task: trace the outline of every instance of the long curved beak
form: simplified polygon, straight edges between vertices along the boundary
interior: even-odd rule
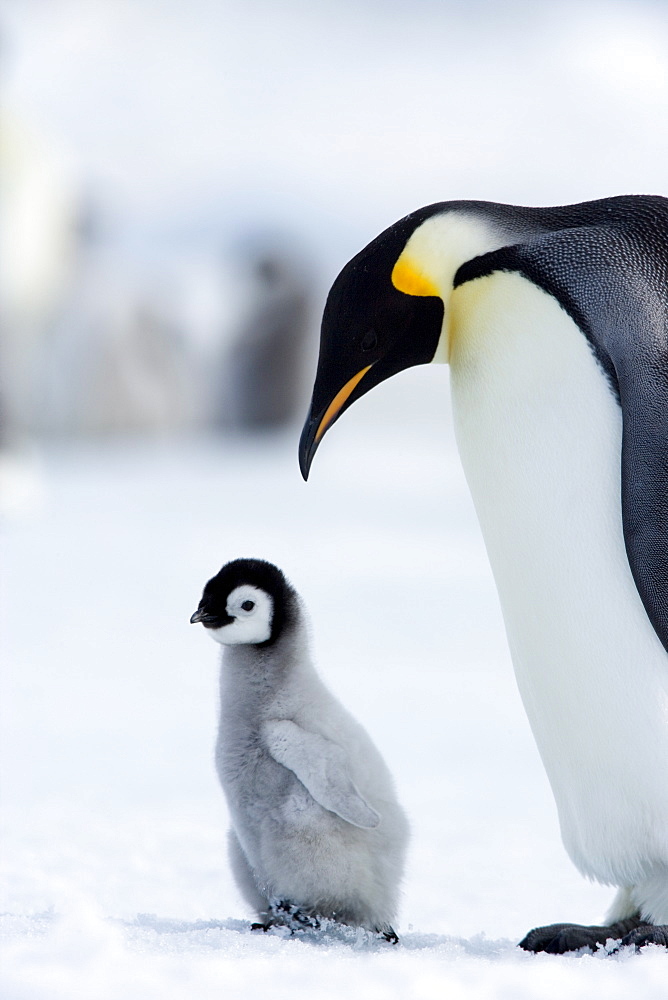
[[[314,417],[309,415],[302,431],[299,444],[299,461],[300,469],[303,479],[307,482],[312,461],[318,446],[319,442],[316,438],[318,427],[321,421],[319,417]]]
[[[303,478],[307,480],[314,455],[325,433],[342,412],[345,406],[356,387],[373,365],[368,365],[355,374],[338,392],[324,411],[315,414],[311,411],[304,426],[299,443],[299,458],[300,468]]]

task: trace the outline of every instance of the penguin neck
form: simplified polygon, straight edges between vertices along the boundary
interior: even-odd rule
[[[408,294],[425,295],[440,295],[445,306],[441,333],[432,363],[448,363],[451,349],[451,318],[449,314],[449,301],[455,275],[462,264],[476,257],[501,248],[514,237],[511,229],[492,216],[450,209],[427,219],[413,232],[395,265],[392,278],[394,286]]]
[[[226,647],[223,652],[220,675],[221,707],[223,713],[254,724],[268,717],[279,717],[290,712],[293,689],[315,674],[300,627],[285,627],[280,636],[269,646],[239,645]]]

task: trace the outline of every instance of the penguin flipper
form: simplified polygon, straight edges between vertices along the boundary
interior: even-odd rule
[[[464,264],[455,275],[454,286],[499,271],[517,272],[555,298],[583,332],[622,410],[623,429],[621,481],[622,520],[626,550],[635,584],[653,628],[668,652],[668,200],[656,196],[638,199],[614,199],[625,204],[606,216],[582,220],[585,224],[538,234],[529,234],[525,240],[478,257]]]
[[[350,824],[365,829],[376,828],[380,822],[380,816],[364,799],[350,777],[348,759],[343,748],[318,734],[306,731],[290,720],[271,720],[263,724],[262,734],[267,750],[276,761],[293,772],[306,788],[311,796],[324,808],[335,813]]]

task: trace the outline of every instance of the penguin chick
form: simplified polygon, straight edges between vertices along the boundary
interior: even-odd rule
[[[263,560],[239,559],[225,565],[206,585],[192,623],[201,622],[224,648],[220,676],[221,706],[215,763],[230,811],[229,856],[238,889],[259,915],[258,929],[283,924],[292,930],[319,926],[319,917],[373,930],[395,944],[398,939],[393,927],[408,835],[407,821],[397,801],[390,772],[366,732],[327,690],[310,661],[306,616],[299,596],[278,568]]]

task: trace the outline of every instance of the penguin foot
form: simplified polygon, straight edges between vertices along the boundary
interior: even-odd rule
[[[585,948],[595,951],[600,944],[605,944],[608,939],[623,939],[641,926],[641,918],[637,915],[607,926],[581,925],[564,923],[550,925],[533,929],[519,943],[519,947],[529,952],[545,952],[551,954],[561,954]]]
[[[298,930],[320,930],[320,921],[316,915],[303,910],[298,905],[282,900],[271,904],[271,914],[270,925],[279,925],[288,927],[292,933]]]
[[[375,932],[379,935],[378,936],[393,945],[398,944],[399,938],[397,934],[391,926],[387,925],[382,928],[375,928]]]
[[[640,924],[641,925],[633,929],[622,938],[619,948],[627,946],[634,946],[636,951],[640,951],[646,944],[658,944],[668,948],[668,925],[662,925]]]

